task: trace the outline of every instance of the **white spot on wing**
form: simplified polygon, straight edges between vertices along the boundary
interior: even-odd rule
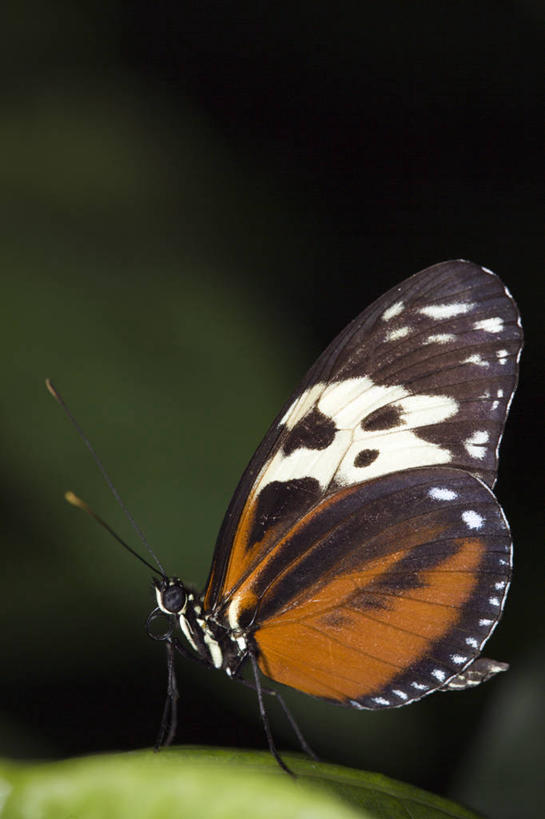
[[[496,597],[490,597],[489,600],[490,605],[497,607],[500,606],[500,600]]]
[[[476,365],[482,367],[489,367],[489,362],[483,359],[480,354],[473,354],[466,359],[462,361],[462,364],[468,363]]]
[[[474,303],[457,302],[449,304],[429,305],[419,309],[420,313],[434,319],[445,319],[464,314],[470,311],[475,305]]]
[[[484,445],[489,441],[489,433],[486,431],[476,431],[464,441],[464,446],[469,455],[480,460],[483,459],[486,453],[486,448]]]
[[[451,451],[435,443],[426,441],[418,436],[418,427],[440,423],[456,414],[459,406],[455,399],[446,395],[411,395],[402,385],[380,386],[367,377],[349,379],[313,387],[306,391],[285,416],[285,425],[289,429],[315,407],[334,422],[337,431],[331,444],[323,450],[299,448],[287,455],[281,450],[277,451],[270,462],[264,465],[261,476],[256,482],[256,493],[272,482],[312,477],[325,489],[333,478],[346,485],[404,469],[451,462]],[[399,413],[399,421],[395,427],[379,430],[364,430],[361,423],[375,411],[393,405]],[[364,449],[377,450],[378,456],[367,466],[353,466],[357,455]]]
[[[359,424],[361,420],[377,409],[403,398],[409,393],[401,386],[387,387],[381,387],[375,384],[369,377],[347,379],[343,381],[330,384],[319,398],[318,408],[322,413],[334,420],[340,429],[352,428]]]
[[[443,682],[446,678],[446,673],[441,669],[433,669],[431,673],[433,677],[437,679],[438,681]]]
[[[509,356],[509,352],[507,350],[503,349],[497,351],[496,355],[500,364],[501,365],[505,365]]]
[[[403,691],[399,689],[393,689],[392,693],[403,700],[407,700],[408,699],[408,695]]]
[[[390,701],[382,697],[373,697],[372,700],[379,705],[387,706],[390,705]]]
[[[410,331],[410,327],[404,326],[391,331],[387,333],[386,338],[385,336],[386,341],[392,341],[406,337]]]
[[[455,664],[459,665],[464,663],[467,662],[468,658],[467,656],[456,654],[454,654],[450,656],[451,661]]]
[[[483,330],[489,333],[497,333],[501,332],[504,328],[504,322],[502,318],[497,316],[491,318],[485,319],[478,321],[473,324],[473,328],[476,330]]]
[[[479,646],[479,641],[472,637],[469,637],[465,639],[466,644],[471,647],[474,648],[478,648]]]
[[[458,495],[456,492],[452,490],[445,487],[434,487],[429,490],[428,494],[432,499],[439,500],[454,500]]]
[[[418,436],[418,427],[436,424],[456,414],[458,407],[457,402],[448,396],[426,395],[410,395],[403,387],[379,387],[367,379],[359,379],[368,384],[365,394],[363,411],[355,412],[355,406],[349,406],[334,415],[333,419],[338,427],[351,426],[351,442],[334,477],[342,484],[349,484],[403,469],[432,464],[447,463],[452,459],[450,450],[425,441]],[[363,430],[360,421],[379,407],[394,404],[400,409],[400,424],[394,428],[385,430]],[[354,467],[354,461],[359,452],[365,449],[377,450],[379,454],[373,462],[365,467]],[[319,409],[327,414],[326,403],[319,402]]]
[[[442,333],[438,334],[433,334],[428,336],[425,343],[436,343],[443,344],[456,339],[456,335],[451,333]]]
[[[288,409],[279,423],[285,425],[288,430],[291,430],[296,424],[314,405],[317,399],[324,389],[325,383],[317,383],[303,392],[293,403]]]
[[[467,510],[462,513],[462,519],[470,529],[478,529],[482,528],[484,522],[484,518],[480,514],[473,510]]]
[[[404,303],[402,301],[398,301],[393,304],[384,312],[382,316],[382,320],[387,321],[401,313],[404,307]]]

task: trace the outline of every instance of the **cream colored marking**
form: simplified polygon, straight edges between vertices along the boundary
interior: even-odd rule
[[[162,597],[160,589],[157,587],[155,587],[155,591],[157,604],[161,611],[165,613],[170,613],[164,607],[162,603]]]
[[[331,444],[323,450],[299,448],[287,455],[280,449],[264,467],[256,483],[256,494],[273,481],[285,481],[307,477],[315,478],[324,490],[334,477],[342,484],[349,484],[402,469],[449,462],[453,458],[450,450],[424,440],[418,436],[418,428],[439,423],[455,415],[459,405],[452,397],[444,395],[412,395],[402,386],[378,386],[368,376],[330,383],[322,392],[315,405],[319,411],[333,421],[338,430]],[[361,422],[377,409],[395,404],[400,413],[399,423],[395,428],[375,431],[362,429]],[[354,461],[361,449],[375,449],[379,451],[377,459],[368,466],[354,467]],[[303,404],[309,413],[314,407],[305,393]],[[296,413],[298,419],[303,417],[298,406]],[[292,421],[291,415],[286,426],[291,427]]]
[[[404,326],[388,332],[385,338],[386,341],[392,341],[406,337],[410,332],[410,327]]]
[[[467,510],[462,513],[462,519],[470,529],[478,529],[482,528],[485,519],[478,513],[473,510]]]
[[[184,615],[182,614],[178,617],[180,627],[190,645],[198,652],[198,649],[191,632],[188,624]]]
[[[436,343],[443,344],[456,339],[456,335],[451,333],[442,333],[440,334],[433,334],[427,337],[426,343]]]
[[[445,487],[434,487],[429,490],[428,494],[432,499],[439,500],[445,500],[447,501],[452,500],[458,497],[458,493],[452,490]]]
[[[486,447],[484,446],[489,440],[489,433],[486,431],[476,431],[464,441],[464,447],[469,455],[481,461],[485,457],[486,451]]]
[[[239,612],[241,603],[241,600],[235,596],[230,604],[228,608],[228,621],[231,629],[235,631],[239,628],[238,619]]]
[[[222,652],[216,640],[206,631],[204,631],[203,634],[204,641],[208,647],[209,651],[214,667],[220,669],[222,664],[223,658]]]
[[[489,362],[483,359],[480,354],[473,354],[463,361],[462,360],[462,364],[470,363],[478,366],[485,367],[489,367]]]
[[[501,365],[505,365],[509,356],[509,352],[507,350],[503,349],[497,351],[496,355]]]
[[[297,423],[315,404],[317,399],[324,389],[325,383],[317,383],[304,391],[293,403],[288,409],[279,424],[284,424],[288,430],[291,430]]]
[[[504,320],[500,317],[497,316],[477,321],[472,325],[475,330],[483,330],[490,333],[496,333],[501,332],[504,328]]]
[[[468,303],[460,302],[458,303],[431,305],[419,309],[420,313],[434,319],[446,319],[467,313],[476,305],[473,303]]]
[[[462,664],[466,662],[467,662],[468,658],[469,657],[457,654],[454,654],[450,656],[451,661],[456,664]]]
[[[388,321],[398,315],[403,311],[404,305],[403,301],[398,301],[393,304],[388,308],[385,311],[382,316],[382,321]]]

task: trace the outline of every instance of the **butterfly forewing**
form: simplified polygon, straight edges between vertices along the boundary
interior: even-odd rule
[[[342,490],[309,512],[277,542],[266,560],[257,565],[233,595],[230,603],[253,633],[260,654],[259,665],[267,676],[313,695],[365,708],[398,707],[445,686],[477,657],[499,618],[509,583],[511,567],[511,541],[507,523],[493,494],[481,481],[462,471],[439,467],[392,474],[371,482]]]
[[[369,483],[393,472],[440,465],[466,470],[492,487],[496,478],[498,448],[516,381],[522,334],[517,307],[498,276],[470,262],[452,261],[427,268],[384,295],[355,319],[324,351],[273,424],[245,472],[229,508],[219,536],[205,599],[207,609],[223,608],[242,583],[274,549],[278,542],[303,515],[322,504],[328,510],[327,499],[361,483]]]

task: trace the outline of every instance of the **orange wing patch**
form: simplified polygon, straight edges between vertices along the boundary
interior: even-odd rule
[[[307,525],[314,515],[320,515],[342,497],[355,492],[358,488],[350,487],[345,490],[329,497],[322,502],[317,510],[311,511],[305,516],[296,513],[279,521],[276,525],[270,522],[259,540],[255,539],[255,525],[258,506],[258,496],[252,492],[244,507],[236,533],[222,586],[222,609],[232,600],[235,608],[249,608],[245,599],[248,595],[255,597],[253,586],[271,560],[282,551],[293,537],[299,533]],[[209,601],[205,597],[205,607]],[[304,556],[301,552],[299,559]]]
[[[356,700],[380,691],[397,677],[432,652],[434,642],[444,637],[456,626],[462,609],[478,583],[478,569],[486,546],[479,538],[471,538],[459,542],[457,551],[434,568],[419,575],[417,586],[396,594],[370,593],[382,600],[382,605],[362,605],[361,595],[380,576],[367,566],[362,578],[356,573],[338,578],[320,590],[309,590],[308,600],[262,624],[254,636],[260,651],[259,666],[270,678],[313,695],[341,701]],[[383,573],[389,568],[382,562]],[[388,566],[395,563],[394,555]]]
[[[262,672],[271,678],[309,694],[364,708],[394,707],[408,703],[442,687],[466,669],[479,654],[499,617],[510,579],[511,539],[502,511],[490,490],[474,477],[460,470],[439,467],[398,473],[334,492],[299,516],[292,506],[289,515],[281,521],[262,518],[263,501],[250,499],[241,516],[233,551],[222,580],[221,597],[212,613],[214,620],[254,652]]]
[[[221,581],[215,589],[215,582],[209,582],[205,598],[205,609],[212,606],[214,597],[225,603],[226,597],[231,594],[244,577],[256,567],[290,528],[294,526],[316,502],[320,496],[319,483],[311,478],[271,482],[262,491],[252,489],[244,505],[236,528],[232,545]]]

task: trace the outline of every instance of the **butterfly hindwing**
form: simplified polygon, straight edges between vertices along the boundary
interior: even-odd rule
[[[516,381],[522,337],[519,315],[515,303],[496,275],[468,261],[445,262],[420,272],[381,297],[354,320],[324,351],[271,427],[243,475],[221,528],[205,598],[205,606],[212,611],[250,573],[297,520],[333,494],[394,472],[440,465],[466,470],[493,487],[496,477],[498,448]]]
[[[401,706],[447,685],[475,660],[500,616],[509,583],[511,568],[511,540],[507,523],[493,494],[481,481],[460,470],[438,467],[396,473],[340,491],[303,516],[275,545],[265,561],[259,563],[230,597],[228,604],[258,645],[261,670],[269,677],[307,693],[357,707],[376,708]]]

